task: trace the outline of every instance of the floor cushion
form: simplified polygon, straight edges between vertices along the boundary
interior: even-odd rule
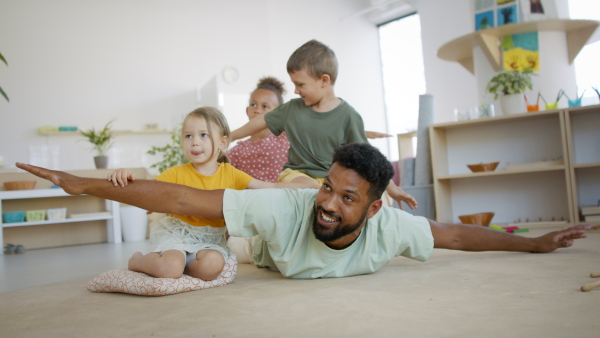
[[[144,273],[127,270],[110,270],[94,277],[85,287],[92,292],[113,292],[124,293],[147,296],[162,296],[191,291],[200,290],[225,285],[231,283],[234,279],[237,273],[237,261],[236,257],[233,253],[225,262],[225,266],[221,274],[214,280],[210,281],[206,281],[186,275],[179,278],[156,278]]]

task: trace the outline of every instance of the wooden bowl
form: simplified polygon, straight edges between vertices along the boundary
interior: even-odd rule
[[[465,224],[471,224],[484,226],[488,226],[491,222],[492,218],[496,214],[492,212],[485,212],[481,213],[458,216],[462,223]]]
[[[6,190],[30,190],[35,188],[36,182],[37,181],[8,181],[3,183]]]
[[[475,172],[494,171],[498,165],[500,163],[498,162],[492,162],[488,163],[484,163],[467,165],[469,169],[473,172]]]

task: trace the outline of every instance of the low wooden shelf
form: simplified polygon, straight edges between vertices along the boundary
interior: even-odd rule
[[[581,205],[594,205],[600,197],[600,153],[597,148],[600,143],[600,105],[528,113],[524,113],[474,120],[434,124],[430,126],[430,138],[436,211],[438,221],[451,223],[458,222],[458,215],[489,211],[497,213],[492,223],[507,224],[519,219],[564,219],[569,226],[582,221],[579,211]],[[528,163],[561,158],[565,164],[510,170],[503,169],[507,163]],[[500,165],[495,171],[471,173],[466,164],[499,161]],[[550,227],[556,223],[542,222]]]

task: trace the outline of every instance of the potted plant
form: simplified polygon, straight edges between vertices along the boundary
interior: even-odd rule
[[[79,129],[79,133],[83,136],[86,137],[88,142],[90,142],[93,146],[94,151],[96,152],[97,156],[94,157],[95,164],[97,169],[103,168],[107,168],[108,162],[108,158],[105,153],[115,144],[111,141],[113,136],[110,130],[110,126],[112,125],[113,121],[111,120],[106,124],[102,130],[97,131],[93,128],[85,131]]]
[[[532,80],[531,76],[533,72],[531,68],[525,68],[522,72],[517,70],[505,71],[507,70],[502,71],[493,77],[488,83],[485,90],[489,93],[494,94],[494,99],[498,99],[500,96],[500,104],[504,114],[524,112],[523,107],[524,99],[522,93],[524,93],[526,89],[532,89]]]
[[[150,168],[158,169],[159,174],[163,172],[167,169],[171,167],[189,162],[184,153],[181,143],[181,125],[174,129],[171,134],[171,141],[166,145],[162,147],[152,146],[150,150],[147,151],[147,154],[154,155],[162,154],[162,160],[150,166]]]

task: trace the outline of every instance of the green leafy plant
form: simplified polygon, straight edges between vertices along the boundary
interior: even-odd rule
[[[525,68],[523,72],[515,70],[511,71],[502,71],[492,78],[488,83],[486,87],[486,91],[494,95],[494,99],[498,99],[499,95],[508,95],[522,93],[527,89],[532,89],[532,80],[531,75],[535,75],[531,68]]]
[[[113,121],[111,120],[106,124],[102,130],[97,131],[93,128],[85,131],[79,129],[79,133],[83,136],[87,138],[87,141],[91,143],[98,156],[103,156],[114,144],[112,141],[113,134],[110,130],[110,126],[112,125]]]
[[[7,95],[1,87],[0,88],[0,93],[9,103],[9,99]],[[2,54],[0,52],[0,60],[2,60],[8,67],[8,64],[6,60]]]
[[[174,166],[187,163],[189,162],[184,153],[181,144],[181,126],[174,129],[171,134],[171,141],[166,145],[162,147],[152,146],[150,150],[147,151],[147,154],[154,155],[162,155],[162,160],[150,166],[150,168],[155,168],[161,173],[167,169]]]

